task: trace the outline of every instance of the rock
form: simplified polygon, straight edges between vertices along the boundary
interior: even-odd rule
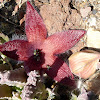
[[[68,1],[63,3],[65,3],[64,6],[63,4],[59,2],[55,2],[52,4],[47,5],[43,5],[40,9],[40,12],[43,18],[46,25],[47,29],[49,33],[50,36],[51,34],[57,32],[62,31],[63,25],[66,21],[66,17],[67,19],[69,12],[68,11],[68,7],[69,1],[68,3],[69,0]],[[63,5],[64,7],[62,7]]]
[[[81,8],[84,8],[89,6],[90,4],[89,5],[89,0],[72,0],[72,4],[74,8],[75,7],[79,12]]]
[[[87,15],[88,17],[89,12],[91,11],[91,7],[84,7],[86,8],[81,8],[80,11],[82,17],[85,18]]]
[[[95,9],[92,11],[93,12],[91,13],[95,15],[97,12],[97,10]]]
[[[85,27],[86,29],[91,28],[93,28],[97,30],[100,30],[100,0],[72,0],[72,2],[71,2],[74,8],[78,10],[78,12],[79,10],[84,21]],[[93,11],[90,13],[88,12]],[[91,7],[91,11],[90,9]]]
[[[77,10],[72,9],[71,12],[72,13],[68,16],[67,21],[65,24],[65,28],[68,27],[70,29],[84,29],[84,25],[83,25],[81,16],[77,11]]]
[[[64,31],[70,29],[78,29],[82,28],[81,25],[82,27],[82,23],[80,23],[81,19],[81,15],[74,9],[72,11],[70,7],[69,3],[70,5],[70,0],[61,0],[63,1],[59,0],[51,0],[53,1],[49,3],[51,4],[44,5],[40,7],[40,13],[43,18],[44,21],[48,31],[48,35],[50,35],[56,32],[59,32]]]
[[[100,31],[96,31],[91,28],[89,28],[87,32],[87,46],[90,47],[96,48],[100,48]]]

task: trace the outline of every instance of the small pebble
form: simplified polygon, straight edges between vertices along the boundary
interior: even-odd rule
[[[92,13],[93,14],[95,15],[98,11],[97,10],[93,10]]]
[[[84,7],[86,8],[81,8],[80,11],[82,17],[85,18],[87,15],[88,17],[89,12],[91,11],[91,7]]]

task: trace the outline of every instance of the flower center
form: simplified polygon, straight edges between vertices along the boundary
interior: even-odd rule
[[[34,59],[34,60],[38,61],[36,62],[40,61],[41,56],[42,54],[41,50],[37,49],[36,50],[35,49],[33,53],[34,57],[33,55]]]
[[[27,66],[31,69],[29,70],[40,70],[41,69],[43,64],[45,63],[45,58],[44,60],[45,53],[43,52],[41,51],[43,50],[37,49],[33,51],[32,54],[32,56],[25,62],[30,66]]]
[[[50,70],[51,66],[49,65],[46,66],[46,67],[48,71]]]

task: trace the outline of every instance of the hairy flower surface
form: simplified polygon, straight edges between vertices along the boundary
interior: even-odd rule
[[[24,66],[27,73],[34,70],[41,70],[47,73],[50,77],[59,82],[61,82],[65,84],[69,84],[73,85],[74,82],[72,73],[71,72],[67,64],[63,61],[57,57],[57,53],[58,54],[62,53],[74,46],[86,32],[83,30],[67,30],[69,31],[55,33],[55,34],[48,37],[47,36],[47,31],[42,19],[40,16],[30,3],[28,0],[27,2],[26,16],[25,23],[25,30],[26,32],[27,40],[15,40],[7,42],[1,45],[0,46],[0,51],[7,56],[16,60],[24,61]]]

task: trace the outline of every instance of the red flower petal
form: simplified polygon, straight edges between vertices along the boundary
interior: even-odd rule
[[[29,42],[33,42],[37,49],[38,46],[39,48],[39,45],[43,42],[47,35],[46,27],[45,26],[41,17],[40,16],[30,3],[31,2],[27,1],[27,7],[26,14],[25,25],[25,29],[27,37]]]
[[[27,60],[32,54],[33,50],[29,48],[31,48],[31,46],[27,41],[21,40],[12,40],[14,41],[10,41],[5,43],[1,45],[0,46],[0,51],[7,56],[16,60]]]
[[[57,54],[62,53],[74,46],[86,32],[83,30],[67,30],[69,31],[58,33],[57,33],[47,38],[42,46],[42,47],[44,51],[45,52],[49,53],[50,52],[54,54]]]
[[[30,73],[28,72],[36,70],[41,70],[41,65],[43,64],[39,63],[35,63],[37,62],[33,59],[31,58],[33,57],[29,58],[29,60],[24,62],[24,66],[26,73]]]
[[[56,58],[54,62],[50,67],[51,68],[44,71],[49,75],[47,76],[49,76],[55,80],[62,83],[66,85],[69,85],[74,86],[75,85],[75,81],[73,79],[73,75],[70,70],[67,64],[65,63],[63,62],[65,61],[63,61],[58,58]]]

